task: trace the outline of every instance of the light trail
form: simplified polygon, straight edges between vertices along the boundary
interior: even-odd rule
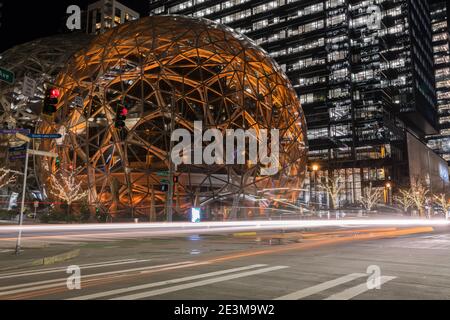
[[[192,233],[231,233],[239,231],[287,230],[292,229],[335,227],[370,226],[376,227],[389,226],[405,227],[434,226],[450,226],[450,221],[442,219],[438,220],[408,219],[375,219],[371,220],[357,219],[352,220],[288,220],[266,221],[203,222],[194,224],[190,223],[145,223],[103,224],[81,225],[41,225],[25,226],[21,227],[17,226],[4,226],[0,227],[0,232],[6,233],[15,232],[21,230],[25,233],[52,232],[66,232],[79,231],[83,232],[94,231],[100,231],[107,232],[119,230],[123,232],[137,230],[148,231],[148,234],[176,236]]]

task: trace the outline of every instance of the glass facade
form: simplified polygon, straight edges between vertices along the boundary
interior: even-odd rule
[[[433,150],[444,158],[448,162],[450,162],[450,47],[450,41],[447,5],[447,1],[438,0],[434,2],[431,7],[433,38],[433,46],[435,66],[436,85],[438,104],[439,126],[439,135],[430,136],[428,144]]]
[[[118,2],[114,0],[101,0],[88,6],[87,15],[88,19],[87,24],[87,33],[92,34],[97,34],[105,32],[107,30],[120,25],[128,21],[139,19],[140,15],[136,12]]]
[[[396,187],[409,183],[406,130],[424,142],[425,136],[437,134],[436,98],[430,9],[427,2],[422,0],[314,0],[273,0],[269,1],[253,0],[150,0],[150,10],[152,14],[177,14],[203,17],[225,24],[246,35],[268,52],[286,72],[297,90],[307,117],[310,164],[318,164],[322,170],[315,175],[316,181],[322,175],[339,174],[345,182],[346,189],[339,204],[350,204],[359,202],[365,187],[371,183],[376,187],[385,189],[388,182]],[[314,178],[311,174],[305,189],[310,189],[302,200],[323,203],[328,201],[323,193],[315,194]]]

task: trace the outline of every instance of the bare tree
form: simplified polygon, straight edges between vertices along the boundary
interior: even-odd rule
[[[19,172],[4,168],[0,168],[0,189],[1,189],[8,186],[9,185],[16,182],[17,175],[20,174]]]
[[[448,196],[446,194],[442,193],[443,194],[435,195],[433,196],[435,203],[440,207],[441,207],[444,212],[445,216],[448,220],[449,217],[450,203]]]
[[[368,211],[372,211],[372,210],[381,200],[382,195],[383,191],[381,189],[377,188],[373,188],[372,183],[369,183],[369,187],[364,190],[364,195],[360,201],[364,208]]]
[[[331,201],[331,208],[332,210],[336,209],[338,204],[339,198],[339,196],[344,188],[345,187],[340,176],[327,176],[322,180],[321,180],[319,184],[319,188],[323,190],[328,194]]]
[[[404,189],[400,189],[399,191],[399,195],[395,197],[395,201],[400,205],[405,213],[407,212],[409,208],[411,208],[414,204],[410,196],[409,195],[409,190]]]
[[[425,207],[427,202],[429,191],[429,190],[423,182],[419,179],[412,179],[411,183],[411,187],[408,193],[411,200],[419,212],[420,217],[424,217],[426,216],[425,211]]]
[[[71,205],[75,202],[81,200],[87,197],[89,191],[83,191],[81,186],[83,182],[77,182],[76,175],[77,170],[73,171],[69,171],[61,169],[55,174],[51,175],[51,183],[52,187],[50,193],[54,196],[63,201],[67,204],[67,214],[70,215]]]

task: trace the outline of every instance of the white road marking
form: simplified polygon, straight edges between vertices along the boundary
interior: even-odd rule
[[[330,281],[322,283],[318,285],[314,286],[292,293],[288,295],[277,298],[274,300],[299,300],[304,298],[321,292],[332,288],[352,281],[364,277],[368,277],[368,274],[358,273],[353,273],[355,274],[350,274]]]
[[[21,273],[17,273],[2,275],[0,275],[0,279],[5,279],[23,277],[36,275],[43,274],[47,274],[52,273],[61,272],[65,271],[67,267],[61,267],[63,268],[52,269],[54,270],[38,271],[32,271]],[[148,262],[151,260],[130,260],[132,261],[127,261],[101,264],[80,266],[81,269],[84,270],[88,269],[106,267],[123,265],[130,264],[136,264],[141,263]]]
[[[64,270],[68,267],[54,267],[50,268],[39,269],[27,270],[19,271],[15,272],[5,273],[0,274],[0,276],[14,275],[19,274],[23,274],[33,272],[37,272],[55,270]],[[138,259],[120,259],[122,260],[103,261],[104,262],[92,263],[80,265],[80,267],[91,266],[99,265],[103,264],[116,263],[130,261],[135,261]]]
[[[349,300],[370,290],[366,282],[363,284],[359,285],[348,289],[341,292],[333,295],[323,300]],[[380,280],[380,284],[382,285],[397,278],[397,277],[386,276],[382,276]]]
[[[65,288],[67,278],[59,278],[61,279],[56,279],[44,281],[29,283],[5,287],[0,287],[0,296],[10,295],[19,293],[35,291],[63,286]],[[82,276],[83,282],[87,279],[98,277],[110,276],[133,272],[146,271],[153,270],[153,272],[157,271],[161,271],[172,270],[196,266],[205,265],[209,264],[208,262],[196,263],[190,261],[185,262],[175,263],[170,264],[153,266],[132,269],[115,271]],[[98,279],[94,279],[90,281],[94,281]],[[10,290],[15,289],[17,290]],[[8,290],[10,291],[3,291]]]
[[[175,279],[152,283],[147,284],[133,287],[108,291],[74,298],[67,300],[89,300],[127,293],[129,292],[142,290],[157,287],[173,284],[195,280],[218,276],[230,273],[238,272],[264,267],[268,265],[261,264],[238,268],[237,268],[203,274]]]
[[[135,300],[142,299],[165,294],[188,289],[204,286],[217,283],[224,282],[232,280],[256,275],[270,272],[290,268],[286,266],[275,266],[277,267],[272,267],[251,271],[230,275],[207,280],[192,283],[170,287],[141,293],[119,297],[110,300]]]

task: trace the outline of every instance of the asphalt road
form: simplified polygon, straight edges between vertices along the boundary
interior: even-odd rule
[[[346,300],[354,299],[397,300],[419,299],[423,300],[450,299],[450,232],[420,233],[394,236],[388,234],[389,230],[381,230],[384,236],[371,239],[359,238],[353,234],[335,236],[329,233],[325,236],[317,235],[300,242],[290,241],[289,237],[278,243],[250,237],[244,238],[235,238],[228,236],[194,236],[175,238],[161,238],[90,243],[82,250],[86,253],[68,263],[52,266],[0,273],[0,299],[105,299],[138,300],[143,299],[180,300],[275,300],[329,299]],[[70,264],[79,266],[81,274],[81,289],[69,290],[67,286],[67,268]],[[380,277],[371,280],[378,270]],[[73,286],[77,281],[69,281]],[[379,285],[379,289],[373,287]]]
[[[225,222],[185,223],[170,223],[117,224],[79,225],[32,225],[24,226],[22,230],[22,245],[32,247],[44,246],[49,243],[68,244],[76,244],[103,241],[108,241],[155,237],[183,237],[187,235],[204,234],[229,234],[246,232],[289,231],[313,229],[334,228],[379,227],[396,227],[431,226],[450,227],[450,221],[440,220],[388,219],[348,219],[344,220],[289,220]],[[14,248],[17,239],[19,226],[0,226],[0,249]]]

